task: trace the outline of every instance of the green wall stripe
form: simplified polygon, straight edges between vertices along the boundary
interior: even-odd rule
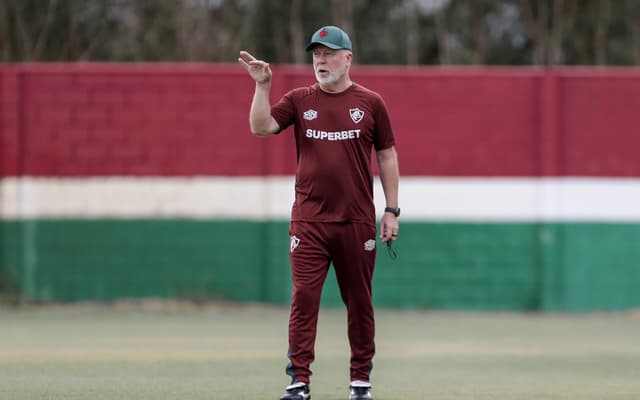
[[[5,231],[3,269],[19,276],[25,295],[36,299],[69,301],[86,300],[111,300],[124,297],[160,297],[215,298],[242,301],[261,301],[282,298],[280,294],[271,292],[264,284],[263,269],[269,253],[269,224],[250,222],[240,222],[177,220],[59,220],[21,221],[1,222]],[[283,244],[289,240],[284,229]],[[12,249],[23,249],[17,254]]]
[[[28,298],[51,301],[109,300],[145,297],[207,299],[284,304],[289,302],[291,286],[288,259],[288,221],[162,220],[84,220],[37,220],[1,221],[0,292],[16,284]],[[379,245],[374,285],[374,302],[381,307],[496,310],[560,310],[579,311],[628,309],[640,306],[640,245],[640,224],[571,223],[563,224],[507,223],[424,223],[404,222],[396,246],[398,260],[390,260],[384,247]],[[332,270],[323,292],[323,306],[342,306]]]

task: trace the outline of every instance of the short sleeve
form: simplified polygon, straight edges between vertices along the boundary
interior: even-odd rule
[[[293,124],[295,120],[296,110],[292,97],[293,95],[293,91],[291,91],[286,94],[275,104],[271,108],[271,116],[275,119],[279,126],[281,131],[285,129],[289,126]]]
[[[376,96],[375,111],[374,115],[375,121],[374,141],[373,143],[376,151],[383,150],[394,146],[395,142],[394,136],[389,116],[386,105],[381,97]]]

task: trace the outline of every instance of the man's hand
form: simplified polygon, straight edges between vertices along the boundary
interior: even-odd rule
[[[399,226],[397,218],[394,214],[388,212],[384,212],[381,220],[380,227],[380,235],[381,241],[385,243],[391,241],[397,240],[398,236]]]
[[[253,56],[249,53],[245,51],[240,51],[240,56],[237,61],[246,69],[249,74],[258,84],[267,83],[271,81],[272,73],[269,64],[261,60],[258,60]]]

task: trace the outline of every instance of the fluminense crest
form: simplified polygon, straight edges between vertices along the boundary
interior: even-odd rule
[[[293,252],[295,248],[299,245],[300,241],[301,240],[294,235],[290,237],[290,252]]]
[[[349,114],[352,120],[356,123],[358,123],[363,119],[364,115],[364,111],[363,111],[356,107],[357,108],[349,109]]]

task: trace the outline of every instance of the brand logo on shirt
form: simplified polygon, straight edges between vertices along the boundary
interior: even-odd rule
[[[305,137],[320,140],[337,141],[346,140],[359,139],[361,130],[359,129],[352,130],[334,131],[326,131],[311,129],[306,129]]]
[[[314,109],[309,109],[303,113],[303,118],[306,120],[311,120],[316,119],[318,115],[317,111],[313,110]]]
[[[352,108],[354,109],[349,109],[349,114],[352,120],[356,123],[358,123],[363,119],[364,115],[364,111],[363,111],[358,108]]]
[[[376,241],[372,239],[370,239],[364,243],[364,250],[367,251],[372,251],[374,250],[376,245]]]
[[[300,242],[300,241],[301,240],[294,235],[290,237],[290,252],[293,252]]]

